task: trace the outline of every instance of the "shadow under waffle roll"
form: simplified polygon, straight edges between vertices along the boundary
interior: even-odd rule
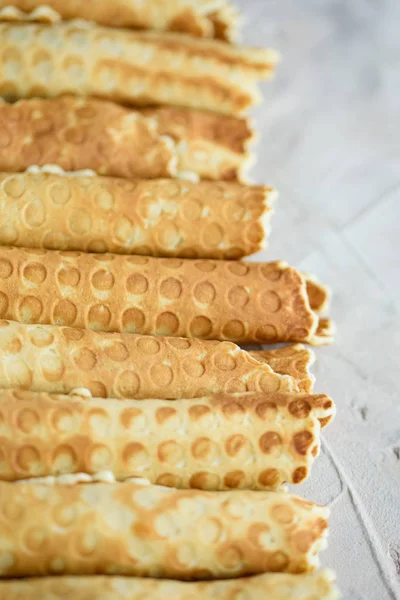
[[[319,553],[326,545],[329,509],[306,501],[286,492],[252,491],[211,492],[194,490],[183,490],[151,485],[144,480],[133,480],[122,483],[87,483],[64,485],[52,480],[47,482],[0,483],[2,542],[5,548],[0,566],[0,577],[17,577],[52,574],[113,574],[181,579],[223,579],[272,571],[292,573],[309,572],[319,566]]]
[[[327,396],[292,393],[269,393],[222,394],[202,398],[179,400],[124,400],[92,398],[86,390],[77,390],[68,397],[20,390],[0,390],[0,409],[2,417],[2,452],[0,466],[0,481],[78,473],[94,474],[106,470],[119,481],[133,476],[147,478],[150,482],[171,487],[215,490],[232,489],[276,489],[286,482],[297,484],[307,478],[320,448],[320,429],[332,419],[335,413],[333,401]]]
[[[325,569],[313,573],[296,575],[283,573],[272,573],[231,580],[203,582],[183,582],[146,578],[90,576],[56,576],[22,580],[0,581],[0,592],[3,600],[42,600],[48,597],[52,600],[97,600],[101,594],[101,600],[143,600],[147,598],[154,600],[186,600],[197,597],[203,600],[231,600],[242,597],[248,600],[309,600],[313,598],[320,600],[338,600],[339,596],[332,571]]]
[[[92,254],[0,247],[0,264],[2,275],[0,298],[0,317],[27,323],[39,323],[81,327],[95,330],[233,341],[239,343],[304,342],[316,345],[332,342],[332,325],[329,319],[323,319],[318,315],[319,301],[313,309],[308,298],[307,281],[303,275],[285,262],[263,263],[126,256],[110,254]]]

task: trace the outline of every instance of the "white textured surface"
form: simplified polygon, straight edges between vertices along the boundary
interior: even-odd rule
[[[300,488],[303,495],[332,506],[330,545],[322,557],[323,565],[335,568],[344,600],[386,600],[400,597],[400,313],[400,1],[392,0],[234,0],[246,16],[244,42],[276,46],[284,57],[274,83],[265,85],[265,102],[255,113],[261,140],[257,149],[258,163],[253,172],[255,181],[275,184],[280,192],[269,250],[256,257],[263,259],[283,258],[309,272],[313,272],[333,288],[332,314],[339,328],[335,346],[318,349],[314,372],[317,377],[316,389],[331,394],[338,404],[338,416],[325,435],[324,450],[309,482]]]

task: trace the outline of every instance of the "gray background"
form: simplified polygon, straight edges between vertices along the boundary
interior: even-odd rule
[[[316,390],[331,394],[339,409],[335,422],[324,435],[323,450],[310,481],[295,491],[332,508],[329,548],[322,556],[322,564],[334,568],[345,600],[384,600],[400,597],[400,321],[399,317],[400,271],[400,0],[233,0],[245,15],[243,42],[252,45],[270,45],[279,49],[284,57],[273,83],[264,84],[265,102],[253,113],[260,137],[257,149],[258,162],[251,175],[255,182],[273,184],[280,191],[269,249],[255,257],[260,260],[282,258],[302,269],[314,273],[330,285],[334,293],[331,312],[338,327],[335,345],[319,349],[313,370],[317,378]]]

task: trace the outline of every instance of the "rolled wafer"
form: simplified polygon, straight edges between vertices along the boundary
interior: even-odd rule
[[[297,270],[283,262],[262,263],[125,256],[113,254],[92,254],[0,247],[0,317],[27,323],[40,323],[73,326],[104,331],[166,335],[234,341],[240,343],[291,341],[306,342],[317,345],[332,342],[332,337],[317,334],[319,318],[310,307],[305,281]],[[195,228],[199,241],[221,247],[224,243],[221,227],[215,223],[203,228]],[[25,218],[32,227],[45,220],[45,208],[40,199],[34,197],[25,209]],[[66,226],[82,233],[90,230],[93,217],[86,211],[81,210],[71,214]],[[179,243],[179,232],[172,223],[165,240],[173,246]],[[120,221],[120,236],[134,235],[134,228],[126,221]]]
[[[216,40],[202,40],[174,33],[137,32],[72,22],[65,22],[51,25],[26,23],[0,23],[0,37],[2,44],[0,59],[0,96],[11,99],[35,97],[55,97],[65,94],[100,97],[124,104],[142,106],[165,104],[215,111],[223,114],[240,115],[259,102],[261,96],[256,83],[272,74],[278,59],[277,53],[271,49],[235,47]]]
[[[247,120],[210,113],[173,107],[133,111],[110,102],[89,98],[84,99],[67,96],[62,98],[22,100],[14,104],[0,103],[0,171],[23,171],[32,165],[56,164],[67,171],[91,169],[102,175],[131,178],[151,178],[175,176],[182,172],[194,173],[206,179],[234,180],[243,178],[244,172],[250,163],[249,144],[254,134]]]
[[[41,0],[0,0],[0,20],[15,21],[27,20],[48,23],[54,23],[62,19],[85,19],[106,26],[181,32],[200,37],[218,38],[224,40],[231,41],[235,38],[238,24],[238,16],[236,11],[227,0],[154,0],[150,2],[144,2],[140,0],[116,0],[112,3],[107,0],[96,0],[96,2],[81,2],[77,0]]]
[[[220,259],[239,258],[254,253],[265,246],[270,228],[270,219],[276,191],[265,186],[247,186],[225,182],[192,182],[172,179],[130,180],[76,174],[72,177],[60,170],[58,173],[30,172],[19,174],[0,173],[0,209],[4,215],[0,229],[0,244],[11,244],[33,248],[49,248],[95,252],[112,252],[124,254],[146,254],[156,256],[193,256]],[[220,242],[213,237],[213,231],[223,233]],[[205,233],[198,235],[199,229]]]
[[[100,174],[122,177],[138,177],[149,178],[174,176],[177,172],[177,160],[172,139],[158,133],[156,121],[137,112],[129,111],[110,102],[103,102],[93,99],[83,99],[66,97],[53,100],[44,100],[34,99],[11,104],[4,102],[0,103],[0,120],[1,124],[0,143],[0,169],[6,171],[21,171],[32,165],[56,164],[66,170],[74,171],[85,169],[91,169]]]
[[[0,388],[18,387],[53,393],[68,393],[78,387],[88,388],[93,396],[107,398],[159,398],[163,399],[194,398],[221,392],[243,392],[247,391],[268,392],[277,391],[286,392],[299,390],[297,382],[290,376],[277,374],[264,362],[260,362],[232,343],[168,337],[157,337],[128,334],[113,334],[66,327],[26,325],[10,321],[0,321]]]
[[[141,113],[155,120],[160,133],[173,139],[176,143],[176,150],[178,154],[179,171],[197,173],[201,178],[216,180],[246,180],[246,172],[253,162],[253,156],[250,152],[250,144],[256,135],[248,119],[240,118],[177,107],[164,106],[162,107],[141,109]]]
[[[333,418],[335,410],[333,401],[324,395],[270,393],[222,394],[210,397],[175,400],[125,400],[89,398],[85,395],[62,396],[18,390],[0,390],[0,410],[2,417],[0,479],[11,481],[31,477],[81,473],[95,474],[100,471],[108,471],[118,480],[134,477],[144,477],[152,483],[185,489],[192,488],[213,490],[242,489],[277,489],[285,482],[297,484],[307,478],[319,451],[321,420],[325,423]]]
[[[9,577],[54,574],[107,574],[158,577],[187,580],[230,578],[272,571],[294,573],[310,572],[320,564],[318,554],[326,545],[328,509],[283,492],[264,491],[256,492],[239,490],[224,492],[185,490],[150,485],[143,480],[118,483],[96,483],[65,485],[53,481],[49,483],[0,483],[0,522],[2,529],[2,559],[0,563],[0,576]]]
[[[0,593],[3,600],[43,600],[48,597],[52,600],[98,600],[101,593],[101,600],[143,600],[147,598],[154,600],[189,600],[196,597],[205,600],[230,600],[243,597],[249,600],[309,600],[313,598],[320,600],[338,600],[339,594],[335,584],[334,574],[325,568],[313,573],[296,575],[283,573],[272,573],[231,580],[200,582],[183,582],[145,578],[134,578],[95,576],[63,576],[44,577],[32,579],[0,581]]]

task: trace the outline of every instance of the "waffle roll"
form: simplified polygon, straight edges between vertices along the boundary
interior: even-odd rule
[[[332,336],[319,335],[319,316],[310,308],[305,281],[298,271],[284,262],[264,263],[167,258],[39,250],[0,246],[0,318],[29,323],[65,325],[104,331],[177,336],[207,339],[231,340],[237,343],[306,342],[316,345],[332,342]],[[34,198],[25,211],[25,218],[30,217],[34,223],[42,219],[42,203]],[[92,219],[88,212],[75,213],[68,226],[79,228],[88,227]],[[220,240],[221,228],[215,226],[196,232],[200,240]],[[127,225],[121,228],[121,235],[134,232]]]
[[[152,178],[174,176],[177,172],[177,160],[172,139],[159,134],[156,122],[149,117],[144,117],[137,112],[129,111],[110,102],[103,102],[93,99],[85,99],[67,97],[51,100],[34,99],[11,104],[4,102],[0,103],[0,120],[1,124],[0,145],[0,169],[6,171],[22,171],[33,165],[55,164],[66,170],[73,171],[90,169],[100,174],[129,178],[134,177]]]
[[[334,574],[326,568],[312,573],[296,575],[284,573],[271,573],[230,580],[199,582],[183,582],[145,578],[130,578],[118,576],[58,576],[19,580],[0,581],[0,593],[3,600],[43,600],[48,597],[52,600],[98,600],[100,592],[102,600],[143,600],[147,598],[154,600],[164,600],[168,598],[176,600],[187,600],[196,597],[206,600],[231,600],[242,596],[249,600],[309,600],[313,598],[320,600],[338,600],[339,596],[334,580]]]
[[[286,482],[297,484],[306,479],[319,452],[321,421],[325,424],[333,418],[335,409],[332,399],[324,395],[270,393],[222,394],[197,399],[163,400],[124,400],[92,398],[85,393],[77,391],[70,396],[19,390],[0,390],[0,409],[2,420],[0,479],[11,481],[27,478],[81,473],[94,474],[100,471],[109,471],[117,481],[133,477],[144,477],[152,483],[184,489],[194,488],[211,490],[248,489],[276,489]]]
[[[0,138],[0,171],[22,172],[32,165],[42,166],[53,163],[68,171],[90,169],[101,175],[130,178],[149,178],[174,177],[181,173],[196,174],[205,179],[226,180],[242,180],[251,160],[249,145],[255,133],[246,119],[175,107],[163,107],[134,111],[104,100],[66,96],[61,98],[22,100],[13,104],[0,102],[1,133]]]
[[[107,574],[157,577],[186,580],[230,578],[272,571],[294,573],[309,572],[319,566],[318,554],[326,545],[329,510],[284,492],[263,491],[257,492],[239,490],[223,492],[184,490],[152,485],[142,479],[119,483],[86,483],[63,485],[53,479],[47,482],[0,483],[1,523],[2,527],[3,559],[0,564],[0,577],[15,577],[54,574],[86,575],[93,574]]]
[[[3,320],[0,324],[0,388],[21,388],[54,393],[68,393],[77,388],[86,387],[94,397],[113,398],[133,398],[137,399],[154,398],[165,399],[194,398],[221,392],[291,392],[299,390],[298,382],[289,375],[275,373],[264,359],[259,361],[233,343],[169,337],[157,337],[132,334],[116,334],[66,327],[29,325]]]
[[[20,174],[0,173],[0,205],[3,217],[0,233],[0,244],[63,250],[75,250],[94,252],[111,252],[123,254],[145,254],[155,256],[192,256],[220,259],[241,258],[265,247],[269,232],[273,204],[277,195],[274,189],[263,186],[244,186],[236,183],[203,181],[198,183],[169,179],[133,180],[65,173],[52,167],[51,172],[27,172]],[[203,236],[198,235],[199,229],[203,231]]]
[[[230,115],[241,115],[261,100],[257,82],[272,75],[278,59],[277,53],[271,49],[235,47],[216,40],[205,40],[173,33],[137,32],[72,22],[63,22],[51,25],[30,23],[0,23],[0,38],[3,44],[0,59],[0,95],[8,99],[40,97],[56,97],[66,94],[81,96],[95,96],[128,105],[144,106],[166,104],[212,111]]]
[[[43,5],[37,0],[0,0],[0,20],[9,21],[21,21],[26,20],[47,23],[54,23],[60,20],[83,19],[107,26],[179,32],[201,37],[214,38],[231,41],[235,38],[239,20],[235,8],[226,0],[170,0],[166,2],[162,0],[153,0],[149,2],[144,2],[140,0],[116,0],[112,3],[107,0],[96,0],[96,2],[81,2],[77,0],[43,0]]]

